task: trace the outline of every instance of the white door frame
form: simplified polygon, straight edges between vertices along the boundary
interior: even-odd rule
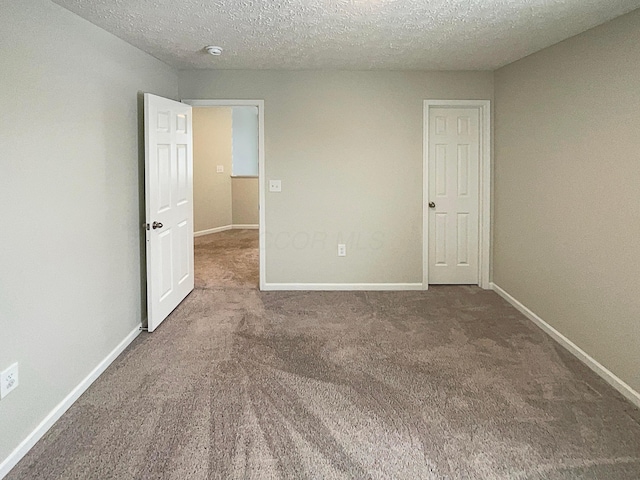
[[[480,127],[479,178],[479,265],[478,285],[485,290],[490,288],[491,219],[491,117],[489,100],[425,100],[423,110],[423,260],[423,291],[428,289],[429,269],[429,210],[428,206],[429,198],[429,116],[431,107],[444,108],[475,108],[479,110]]]
[[[258,108],[259,128],[258,136],[259,162],[259,170],[258,174],[259,182],[259,286],[260,290],[264,290],[265,286],[266,272],[266,242],[265,202],[266,198],[264,181],[265,175],[264,127],[264,100],[239,100],[217,99],[182,99],[181,101],[194,107],[223,107],[246,106],[254,106]]]

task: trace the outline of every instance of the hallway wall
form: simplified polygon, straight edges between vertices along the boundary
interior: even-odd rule
[[[226,226],[232,223],[232,107],[193,107],[194,154],[194,231],[199,232]],[[218,174],[216,170],[218,165],[223,166],[224,172]]]
[[[194,230],[196,234],[223,227],[234,225],[259,225],[259,183],[257,177],[232,177],[233,160],[237,146],[233,140],[233,107],[193,107],[194,154]],[[224,173],[219,173],[215,170],[219,164],[224,168]]]
[[[256,177],[236,177],[232,179],[232,223],[235,225],[259,225],[259,179]]]

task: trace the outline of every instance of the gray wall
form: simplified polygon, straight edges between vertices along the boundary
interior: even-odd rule
[[[3,207],[0,243],[0,370],[18,360],[20,367],[20,386],[0,402],[0,463],[68,393],[141,322],[143,306],[140,227],[141,139],[139,135],[139,92],[145,91],[176,98],[178,78],[171,68],[47,0],[12,1],[0,0],[0,106],[0,203]]]
[[[494,266],[493,280],[636,390],[640,391],[640,50],[640,10],[629,14],[496,71]]]
[[[194,170],[194,232],[200,232],[230,225],[232,221],[232,107],[193,107]],[[224,173],[217,173],[216,167],[221,164],[224,168]]]
[[[265,99],[265,135],[266,179],[282,179],[282,193],[266,193],[267,283],[420,283],[422,278],[422,120],[424,99],[492,99],[494,75],[490,72],[304,72],[246,71],[185,71],[179,73],[180,97],[199,99]],[[336,252],[338,240],[347,243],[347,258],[338,258]]]

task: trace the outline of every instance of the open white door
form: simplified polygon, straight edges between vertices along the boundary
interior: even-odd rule
[[[146,236],[148,328],[150,332],[156,329],[160,324],[194,288],[193,215],[193,162],[192,107],[172,100],[144,93]]]

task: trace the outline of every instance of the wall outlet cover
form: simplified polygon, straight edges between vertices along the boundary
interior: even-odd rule
[[[342,257],[346,256],[346,244],[338,244],[338,256]]]
[[[224,166],[222,165],[217,165],[216,170],[217,173],[224,173]]]
[[[281,192],[282,189],[281,184],[281,180],[269,180],[269,191],[272,192]]]
[[[4,398],[5,396],[17,387],[19,383],[18,370],[18,363],[15,363],[0,373],[0,399]]]

